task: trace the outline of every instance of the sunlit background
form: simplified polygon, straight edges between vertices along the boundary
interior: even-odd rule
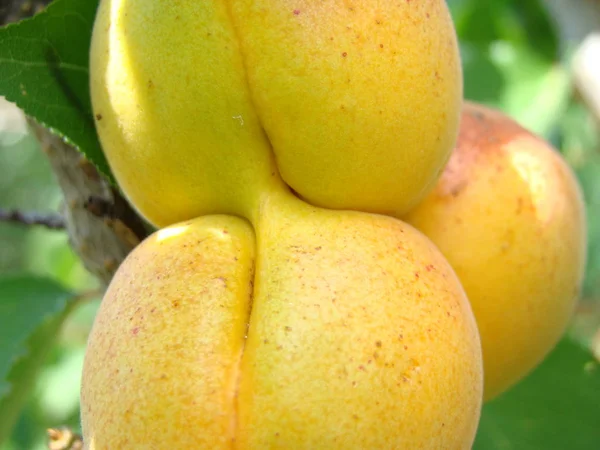
[[[561,151],[578,176],[583,188],[588,208],[589,234],[589,260],[582,300],[570,333],[588,346],[592,345],[600,323],[600,180],[600,132],[597,119],[590,113],[573,88],[569,70],[564,61],[568,59],[568,45],[560,41],[558,26],[551,21],[540,0],[515,1],[449,0],[461,42],[464,66],[465,94],[467,98],[498,107],[550,141]],[[49,359],[15,431],[12,442],[1,450],[45,449],[45,428],[65,424],[78,428],[79,381],[86,337],[99,301],[93,299],[80,308],[69,320],[64,329],[60,342]],[[0,208],[42,212],[59,211],[61,194],[45,156],[34,137],[29,133],[22,114],[0,98]],[[78,292],[88,291],[95,287],[95,281],[83,268],[69,247],[65,232],[0,223],[0,272],[27,272],[51,277]]]

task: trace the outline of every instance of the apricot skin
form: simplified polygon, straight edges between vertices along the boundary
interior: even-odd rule
[[[234,431],[232,419],[235,413],[234,394],[247,325],[254,267],[255,239],[250,225],[239,218],[224,216],[209,216],[158,231],[134,249],[119,268],[104,297],[89,338],[83,370],[81,398],[81,420],[86,450],[139,449],[209,449],[230,448]]]
[[[485,379],[485,399],[490,400],[508,389],[536,367],[554,346],[565,331],[579,294],[584,272],[586,253],[585,211],[581,193],[574,175],[557,151],[500,112],[471,103],[465,103],[458,142],[450,161],[433,192],[405,219],[431,238],[454,268],[466,291],[476,317],[482,341]]]
[[[132,205],[149,221],[160,227],[208,214],[233,214],[249,219],[258,207],[259,197],[273,172],[279,172],[286,183],[311,204],[333,209],[348,209],[388,214],[406,212],[431,190],[448,159],[457,134],[462,91],[462,75],[456,35],[446,2],[439,0],[412,2],[332,2],[251,0],[214,1],[101,0],[95,21],[90,54],[90,88],[97,133],[115,178]]]
[[[481,410],[483,383],[481,349],[475,321],[463,290],[451,268],[431,242],[412,227],[396,219],[362,213],[317,210],[294,198],[289,209],[279,204],[261,231],[256,258],[251,227],[237,217],[207,216],[161,230],[139,245],[121,266],[102,301],[89,341],[83,372],[81,404],[84,441],[88,450],[129,449],[345,449],[471,449]]]

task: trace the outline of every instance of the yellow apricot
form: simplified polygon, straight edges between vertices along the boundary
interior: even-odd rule
[[[95,21],[90,56],[90,88],[98,136],[116,179],[131,203],[148,220],[159,227],[207,214],[228,213],[243,216],[256,207],[256,193],[274,169],[269,145],[254,109],[245,74],[243,59],[225,2],[186,0],[175,2],[148,0],[101,0]]]
[[[564,332],[579,294],[584,271],[586,242],[584,206],[579,187],[573,173],[556,150],[500,112],[472,103],[465,103],[458,142],[451,159],[437,185],[425,201],[407,216],[406,220],[431,238],[452,265],[464,287],[473,309],[481,336],[484,357],[485,399],[492,399],[512,386],[540,363]]]
[[[250,229],[240,218],[207,216],[160,230],[141,244],[121,266],[102,302],[88,345],[82,384],[82,420],[84,437],[88,450],[124,448],[180,449],[290,449],[471,449],[479,419],[483,387],[481,349],[475,322],[463,289],[449,265],[428,239],[408,225],[396,219],[363,213],[329,211],[309,206],[289,194],[275,194],[265,203],[258,227],[255,277],[252,276],[254,244]]]
[[[90,55],[91,95],[98,136],[116,179],[133,205],[153,224],[162,226],[207,214],[224,213],[248,218],[257,207],[258,195],[274,172],[280,172],[284,180],[302,197],[314,204],[328,208],[399,214],[413,207],[433,186],[450,154],[456,136],[462,95],[462,79],[457,42],[451,19],[444,0],[413,2],[329,2],[244,0],[218,1],[101,0],[96,18]]]

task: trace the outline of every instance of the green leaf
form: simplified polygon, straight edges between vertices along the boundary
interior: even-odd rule
[[[502,73],[505,83],[505,87],[500,98],[499,107],[530,130],[545,137],[557,126],[568,105],[568,101],[571,94],[571,83],[567,70],[544,59],[532,48],[521,46],[509,41],[497,41],[489,48],[491,59],[495,65]]]
[[[55,0],[43,11],[32,18],[0,28],[0,94],[16,104],[28,114],[79,149],[105,174],[112,179],[106,159],[102,151],[96,134],[89,91],[89,51],[92,30],[98,0]]]
[[[460,47],[463,68],[464,84],[464,97],[469,100],[498,107],[501,96],[505,89],[506,81],[504,75],[488,54],[487,49],[483,49],[479,46],[473,45],[469,43],[462,43]]]
[[[484,406],[474,450],[550,450],[554,449],[585,450],[600,448],[600,365],[591,354],[569,338],[564,338],[545,361],[529,376],[518,385],[497,399]]]
[[[0,277],[0,444],[8,438],[18,416],[34,384],[39,370],[43,365],[56,340],[59,331],[63,322],[76,304],[74,295],[51,280],[24,275]]]

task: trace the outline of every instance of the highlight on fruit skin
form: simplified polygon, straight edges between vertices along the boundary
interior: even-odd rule
[[[332,209],[348,209],[387,214],[407,212],[433,187],[449,156],[457,135],[462,91],[462,75],[457,37],[445,0],[386,2],[356,1],[351,5],[339,0],[324,2],[301,0],[292,3],[267,0],[199,1],[101,0],[95,21],[90,54],[90,89],[96,127],[101,144],[116,179],[129,201],[148,221],[160,227],[208,214],[230,214],[250,218],[260,192],[276,170],[291,188],[310,204]]]
[[[519,381],[541,362],[564,333],[578,298],[584,274],[586,255],[586,226],[585,209],[580,188],[571,169],[555,149],[501,112],[467,101],[463,108],[461,126],[457,145],[445,170],[433,191],[420,205],[406,216],[406,220],[427,235],[435,243],[452,265],[465,288],[477,321],[483,347],[486,401],[496,397]]]

